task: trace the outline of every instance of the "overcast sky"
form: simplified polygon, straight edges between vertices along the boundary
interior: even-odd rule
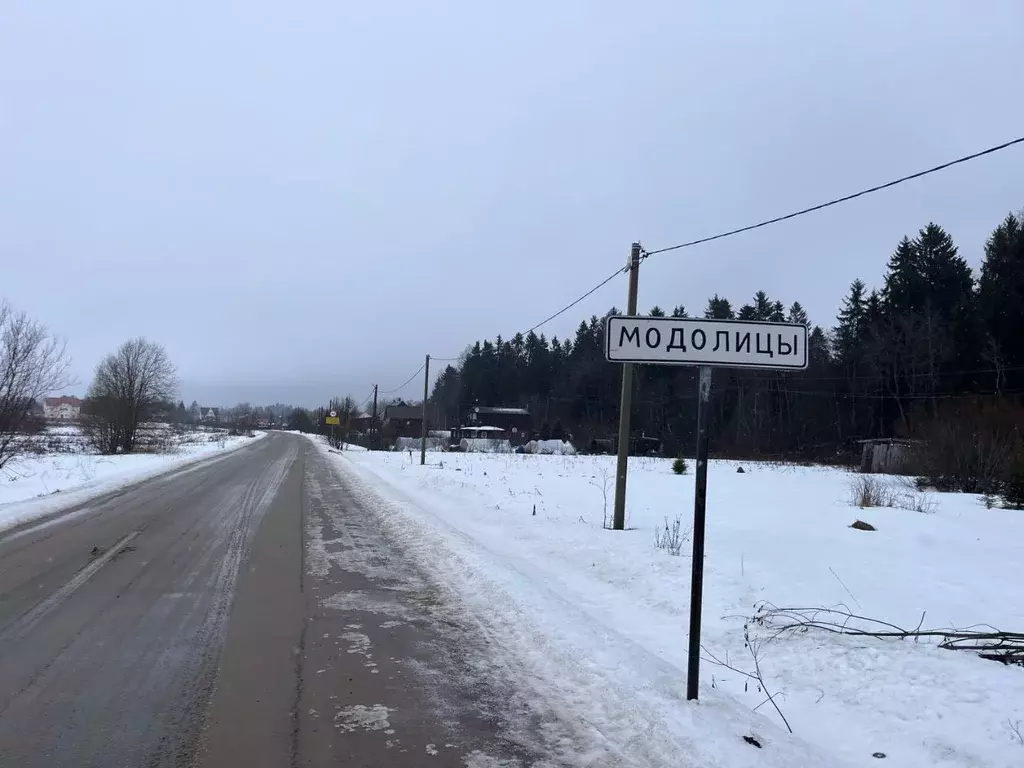
[[[141,334],[165,344],[180,372],[185,400],[314,403],[335,393],[365,397],[374,382],[389,390],[415,372],[425,354],[454,357],[475,339],[526,330],[623,264],[634,239],[653,249],[775,216],[1024,134],[1024,4],[1020,0],[829,2],[479,2],[112,2],[6,2],[0,21],[0,295],[67,337],[83,392],[98,359],[128,337]],[[683,305],[697,313],[716,291],[740,305],[760,288],[787,304],[798,299],[817,323],[830,326],[849,283],[858,276],[877,286],[895,242],[933,220],[946,227],[975,268],[986,236],[1007,212],[1024,208],[1024,146],[926,179],[772,228],[649,259],[640,274],[640,307]],[[543,329],[550,336],[571,334],[582,317],[626,304],[622,278]]]

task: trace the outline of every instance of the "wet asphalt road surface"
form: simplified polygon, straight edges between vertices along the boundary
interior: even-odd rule
[[[473,637],[473,626],[443,589],[393,541],[358,486],[303,437],[274,434],[243,448],[0,535],[0,767],[279,766],[524,766],[534,764],[538,749],[522,733],[529,714],[487,673],[486,652]]]

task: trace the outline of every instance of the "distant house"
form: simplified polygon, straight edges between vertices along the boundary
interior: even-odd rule
[[[365,433],[369,431],[372,427],[373,417],[369,414],[363,414],[362,413],[351,416],[349,423],[350,429],[356,432]]]
[[[43,402],[43,415],[46,420],[66,420],[71,421],[76,420],[80,417],[83,401],[76,397],[72,396],[46,397]]]
[[[403,403],[386,406],[383,417],[383,425],[387,432],[389,437],[419,437],[422,431],[423,409],[421,405],[410,406]],[[427,426],[428,430],[438,423],[438,415],[436,407],[427,405]]]
[[[514,441],[516,436],[526,436],[533,430],[532,417],[527,409],[518,407],[471,406],[465,414],[463,420],[463,426],[470,427],[497,427],[510,435]]]
[[[197,420],[201,423],[208,424],[214,424],[219,423],[220,417],[220,408],[214,407],[200,407]]]

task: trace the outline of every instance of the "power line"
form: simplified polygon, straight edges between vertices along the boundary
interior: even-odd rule
[[[581,302],[613,280],[615,277],[628,271],[629,266],[618,269],[602,281],[570,303],[555,313],[546,318],[523,333],[523,335],[527,335],[554,319],[558,317]]]
[[[652,255],[694,246],[764,227],[820,210],[904,183],[1002,150],[1017,144],[1024,143],[1024,136],[1012,140],[909,175],[820,204],[785,215],[711,236],[698,239],[672,246],[643,252],[643,259]]]
[[[402,389],[414,379],[424,370],[425,364],[424,362],[404,383],[390,390],[379,392],[379,395],[386,395],[394,393]]]

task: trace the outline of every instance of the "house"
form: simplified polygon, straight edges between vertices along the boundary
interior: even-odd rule
[[[360,433],[366,433],[373,427],[373,416],[370,414],[357,413],[352,415],[349,421],[349,426],[351,430]]]
[[[77,397],[71,396],[62,396],[58,397],[49,397],[44,399],[43,404],[43,415],[46,420],[76,420],[80,417],[83,401]]]
[[[532,417],[526,408],[512,407],[472,406],[464,416],[463,425],[469,427],[480,427],[484,426],[497,427],[512,436],[512,440],[520,439],[525,440],[533,430]]]
[[[214,424],[219,423],[220,417],[220,408],[214,407],[200,407],[197,419],[198,422],[205,424]]]
[[[400,437],[420,437],[422,431],[423,409],[422,405],[406,405],[403,401],[398,404],[386,406],[383,417],[383,426],[386,431],[389,439]],[[438,414],[436,406],[428,405],[427,410],[427,423],[428,431],[438,420]]]

